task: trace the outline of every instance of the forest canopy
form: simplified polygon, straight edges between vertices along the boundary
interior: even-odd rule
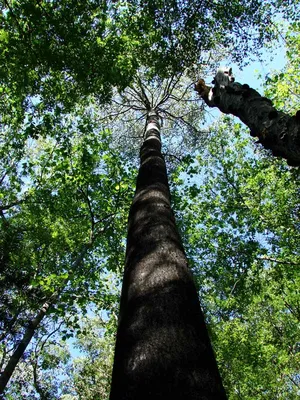
[[[143,141],[148,106],[156,109],[161,119],[163,151],[168,167],[172,206],[195,283],[228,399],[295,399],[299,394],[300,338],[299,169],[290,167],[257,144],[245,126],[230,116],[222,117],[212,124],[208,109],[194,91],[194,84],[201,76],[213,76],[221,62],[234,63],[242,68],[253,60],[264,59],[266,46],[274,50],[280,44],[286,48],[286,66],[262,78],[266,97],[280,110],[295,116],[299,108],[299,1],[268,0],[236,1],[193,1],[163,0],[139,1],[5,0],[0,3],[0,272],[0,365],[2,384],[10,362],[16,361],[3,395],[5,399],[108,399],[125,255],[128,213],[135,189],[139,149]]]

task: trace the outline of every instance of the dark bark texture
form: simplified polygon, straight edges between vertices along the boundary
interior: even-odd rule
[[[227,83],[222,80],[222,85],[218,80],[218,74],[221,75],[219,71],[215,80],[215,85],[213,88],[206,86],[204,80],[200,79],[196,84],[195,89],[200,95],[209,107],[218,107],[220,111],[227,114],[231,114],[237,117],[250,128],[250,134],[259,138],[259,142],[267,149],[271,150],[274,156],[285,158],[290,166],[300,166],[300,111],[297,112],[295,116],[291,116],[275,109],[269,99],[260,95],[257,91],[249,87],[247,84],[243,85],[228,79]]]
[[[129,216],[127,249],[118,328],[110,400],[157,400],[161,399],[184,400],[222,400],[226,398],[212,348],[209,339],[193,279],[189,270],[180,238],[176,228],[174,216],[170,206],[170,196],[165,163],[161,153],[161,146],[157,114],[150,112],[148,118],[145,141],[141,149],[141,165],[137,180],[137,186]]]

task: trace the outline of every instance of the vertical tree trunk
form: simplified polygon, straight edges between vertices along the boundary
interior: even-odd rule
[[[152,110],[148,116],[145,141],[141,149],[141,165],[137,180],[136,193],[130,210],[126,259],[116,346],[110,400],[157,400],[161,399],[208,400],[222,400],[226,398],[200,307],[196,289],[187,262],[170,205],[170,195],[165,164],[161,151],[158,115]]]

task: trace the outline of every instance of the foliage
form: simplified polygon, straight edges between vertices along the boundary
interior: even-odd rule
[[[6,394],[6,399],[26,399],[39,398],[47,400],[52,399],[76,400],[85,399],[90,400],[100,398],[104,400],[109,398],[112,365],[117,317],[115,310],[105,317],[96,316],[91,310],[87,316],[82,315],[78,321],[80,328],[68,344],[57,334],[62,327],[60,323],[55,326],[48,325],[43,334],[39,329],[39,337],[31,351],[27,352],[25,357],[19,364],[12,381]],[[110,309],[115,309],[115,303]]]
[[[299,22],[295,22],[290,25],[285,37],[287,52],[286,50],[287,63],[283,70],[279,72],[274,72],[269,76],[267,76],[265,86],[265,92],[266,96],[272,98],[275,106],[289,113],[294,113],[299,110],[300,96],[299,88],[300,72],[300,63],[299,59],[300,47],[300,26]]]
[[[213,58],[208,54],[216,48],[225,49],[230,48],[228,54],[242,62],[249,50],[256,51],[274,34],[266,29],[275,11],[270,4],[261,0],[245,1],[231,1],[230,5],[224,0],[216,2],[205,1],[201,2],[195,1],[158,0],[147,2],[137,0],[108,2],[104,1],[49,1],[45,0],[34,3],[30,0],[14,1],[6,0],[2,3],[0,21],[0,80],[5,97],[12,97],[11,106],[19,119],[28,107],[32,97],[38,96],[49,110],[57,104],[69,109],[87,94],[94,94],[102,103],[108,100],[111,96],[113,86],[123,89],[131,82],[137,70],[142,67],[147,68],[151,76],[159,75],[162,79],[191,67]]]
[[[276,14],[273,7],[287,7],[286,1],[246,1],[191,1],[159,0],[147,1],[56,1],[6,0],[1,3],[0,26],[0,224],[0,308],[1,370],[40,307],[56,292],[57,297],[47,317],[36,332],[31,346],[24,355],[7,392],[7,398],[57,398],[63,392],[63,399],[106,397],[108,392],[114,321],[81,320],[82,314],[98,314],[100,309],[114,310],[123,258],[128,207],[133,192],[136,158],[132,137],[122,130],[121,139],[116,146],[116,135],[107,128],[113,107],[108,100],[118,101],[135,88],[141,73],[146,77],[149,97],[185,73],[192,78],[199,67],[211,68],[220,56],[225,54],[242,63],[251,48],[258,51],[265,41],[274,36],[274,31],[265,28]],[[199,286],[227,387],[233,398],[294,397],[298,377],[295,373],[299,359],[296,318],[299,318],[299,299],[297,290],[299,259],[299,234],[297,176],[280,162],[270,160],[263,154],[252,154],[247,141],[236,126],[232,128],[236,136],[228,136],[225,126],[210,138],[209,146],[195,162],[185,152],[203,141],[197,138],[202,115],[181,91],[185,81],[181,85],[174,85],[164,106],[171,116],[165,129],[175,130],[176,135],[169,135],[165,147],[169,157],[180,161],[179,168],[173,170],[173,199],[180,227]],[[288,77],[290,87],[297,82],[297,59],[291,49],[288,73],[270,82],[269,95],[276,98],[276,89],[282,95],[285,91],[275,84]],[[72,338],[85,356],[72,361],[65,342]],[[299,46],[298,36],[289,32],[288,45]],[[69,384],[56,378],[63,372],[69,374]],[[204,177],[201,186],[194,176]],[[256,366],[265,371],[265,381]],[[228,341],[227,332],[232,333],[232,340]],[[116,115],[122,120],[123,110]],[[97,356],[93,365],[88,360]],[[181,134],[184,119],[185,135]],[[183,175],[188,184],[180,182]]]
[[[60,387],[63,375],[70,357],[70,353],[65,343],[60,342],[51,336],[53,327],[49,324],[44,331],[44,335],[41,335],[41,329],[39,330],[40,336],[31,351],[27,351],[25,355],[18,365],[15,372],[12,380],[6,393],[6,400],[25,399],[33,399],[40,398],[41,400],[56,399],[60,398]]]
[[[88,109],[78,108],[75,116],[67,114],[55,127],[55,138],[50,136],[27,140],[21,161],[16,163],[16,168],[5,171],[2,181],[3,190],[2,194],[1,267],[1,338],[4,339],[1,351],[3,365],[4,365],[24,333],[30,321],[41,307],[56,292],[57,298],[51,309],[49,318],[55,321],[63,319],[68,332],[66,337],[76,329],[79,309],[85,310],[91,301],[99,308],[109,308],[114,298],[108,286],[107,271],[119,272],[122,264],[128,200],[132,195],[132,179],[135,169],[110,146],[110,132],[99,130],[98,124]],[[8,144],[3,141],[3,147]]]
[[[73,385],[73,391],[77,393],[78,399],[82,399],[91,400],[100,398],[104,400],[108,400],[110,391],[111,374],[114,352],[114,342],[115,340],[114,333],[116,329],[116,313],[112,318],[106,322],[98,318],[90,318],[83,322],[86,333],[78,337],[75,345],[81,352],[81,356],[73,360],[70,371],[70,375]]]
[[[271,159],[259,149],[253,150],[251,141],[239,125],[226,118],[223,124],[219,124],[211,134],[209,146],[194,162],[188,158],[187,178],[183,181],[180,175],[177,176],[177,191],[173,197],[188,254],[199,286],[201,300],[209,323],[212,338],[223,377],[230,399],[295,399],[299,390],[299,332],[300,276],[299,271],[300,263],[299,242],[300,238],[299,209],[299,178],[297,173],[278,160]],[[201,182],[193,177],[201,175]],[[178,193],[180,179],[182,186]]]

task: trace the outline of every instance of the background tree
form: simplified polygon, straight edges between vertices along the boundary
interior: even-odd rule
[[[13,183],[27,179],[26,192],[17,194],[16,204],[3,210],[2,219],[3,229],[2,298],[2,337],[5,341],[3,365],[7,362],[10,353],[18,347],[18,343],[25,331],[32,336],[40,323],[32,331],[31,321],[43,304],[47,304],[46,309],[50,307],[54,313],[61,316],[77,312],[74,303],[85,309],[91,300],[96,304],[103,305],[105,301],[105,280],[100,277],[106,268],[118,269],[118,246],[123,247],[119,239],[118,227],[124,226],[121,205],[129,192],[128,187],[130,180],[130,166],[115,161],[116,153],[109,148],[109,132],[93,136],[84,124],[89,120],[80,119],[77,112],[77,120],[79,127],[72,121],[60,131],[61,137],[56,140],[50,139],[40,139],[27,148],[19,173],[13,177]],[[107,255],[102,268],[98,260],[104,258],[107,250],[116,248],[116,254]],[[4,185],[11,186],[11,173],[5,173]],[[9,371],[3,375],[3,386],[15,367],[9,367]],[[25,351],[24,347],[18,357]]]
[[[251,140],[240,126],[227,117],[223,123],[218,123],[211,132],[209,145],[194,161],[186,159],[189,166],[184,182],[179,174],[176,184],[174,200],[177,219],[183,231],[184,243],[194,274],[197,278],[204,311],[209,324],[212,339],[229,399],[262,399],[266,398],[295,399],[299,390],[298,370],[300,361],[298,345],[299,327],[299,304],[300,294],[297,289],[300,277],[299,230],[299,178],[297,172],[289,169],[282,161],[272,159],[262,150],[253,151]],[[200,182],[195,178],[200,175]]]

